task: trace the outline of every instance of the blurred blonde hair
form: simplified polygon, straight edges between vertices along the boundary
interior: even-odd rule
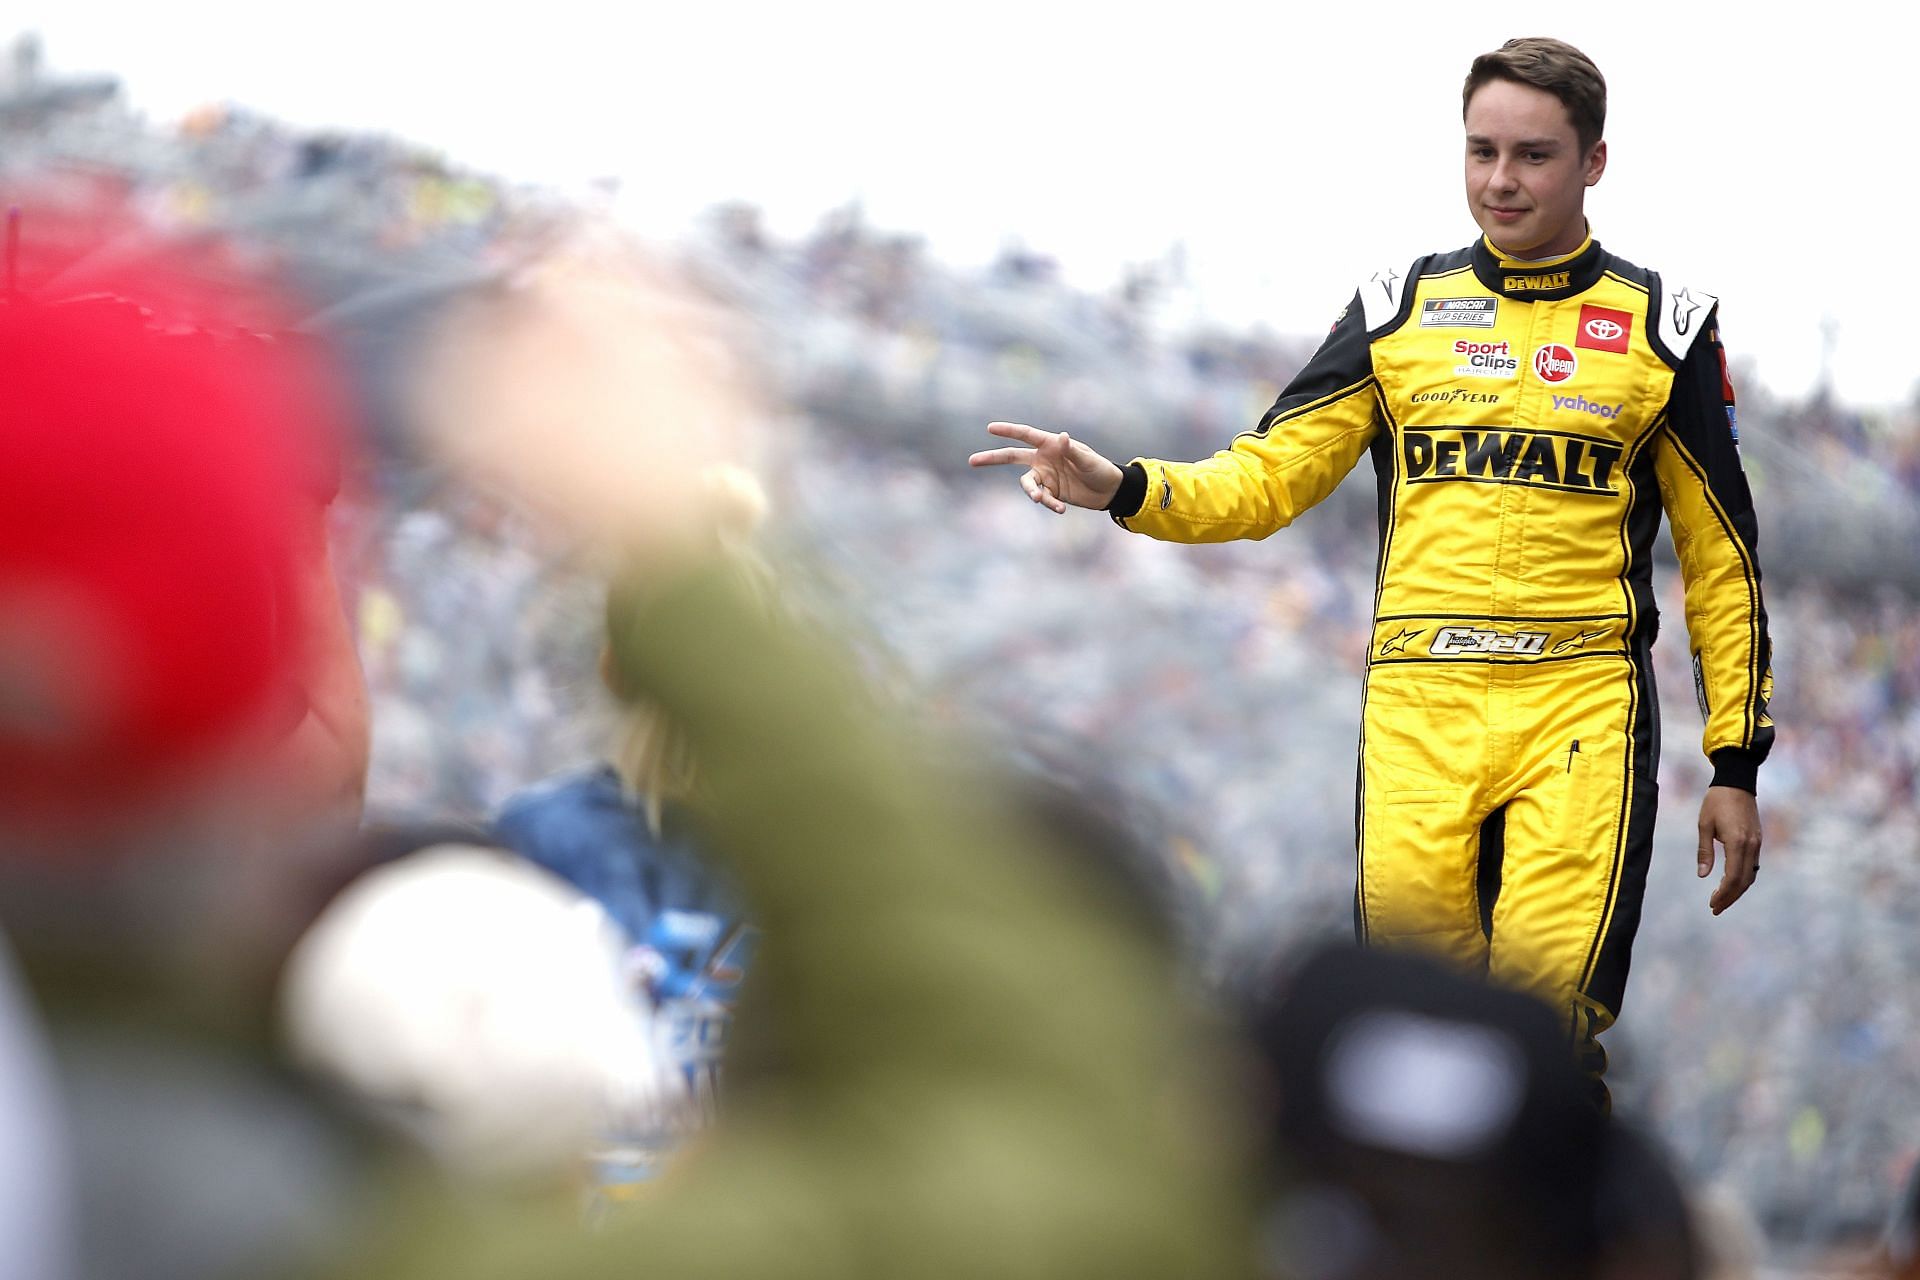
[[[656,704],[622,689],[609,647],[602,647],[601,668],[603,680],[624,705],[614,732],[610,752],[611,762],[628,796],[642,805],[650,828],[656,836],[660,833],[664,803],[685,799],[696,786],[697,772],[692,749],[678,723]],[[749,473],[737,467],[723,466],[709,470],[703,477],[714,537],[720,556],[758,598],[772,606],[772,574],[752,542],[768,511],[764,487]]]

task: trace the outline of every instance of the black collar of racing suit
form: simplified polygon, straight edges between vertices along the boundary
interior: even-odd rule
[[[1606,257],[1599,243],[1589,234],[1578,249],[1569,254],[1538,261],[1523,261],[1511,258],[1501,252],[1483,235],[1472,247],[1472,266],[1478,280],[1497,296],[1523,301],[1539,301],[1563,299],[1581,293],[1597,283],[1604,270]]]

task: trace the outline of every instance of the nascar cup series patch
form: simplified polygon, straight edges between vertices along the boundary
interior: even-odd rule
[[[1498,298],[1439,298],[1423,300],[1420,327],[1465,327],[1487,329],[1495,328],[1498,312]]]

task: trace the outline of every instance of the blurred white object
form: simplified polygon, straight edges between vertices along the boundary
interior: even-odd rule
[[[632,995],[622,971],[625,937],[597,905],[543,870],[497,850],[447,845],[424,850],[366,874],[334,901],[293,952],[283,981],[282,1012],[290,1049],[298,1062],[341,1083],[412,1130],[456,1172],[487,1177],[531,1177],[577,1171],[608,1106],[659,1108],[664,1115],[682,1105],[681,1092],[654,1050],[648,1012]]]
[[[1525,1061],[1517,1044],[1491,1028],[1386,1010],[1358,1017],[1339,1034],[1327,1053],[1327,1090],[1334,1121],[1351,1139],[1376,1147],[1439,1160],[1469,1160],[1503,1141],[1525,1098]]]

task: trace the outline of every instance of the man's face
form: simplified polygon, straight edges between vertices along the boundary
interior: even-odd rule
[[[1585,238],[1584,190],[1598,181],[1605,167],[1606,147],[1603,140],[1583,153],[1566,106],[1549,92],[1508,80],[1494,79],[1479,87],[1466,109],[1465,175],[1467,199],[1476,223],[1497,248],[1514,257],[1546,258],[1574,251]]]

